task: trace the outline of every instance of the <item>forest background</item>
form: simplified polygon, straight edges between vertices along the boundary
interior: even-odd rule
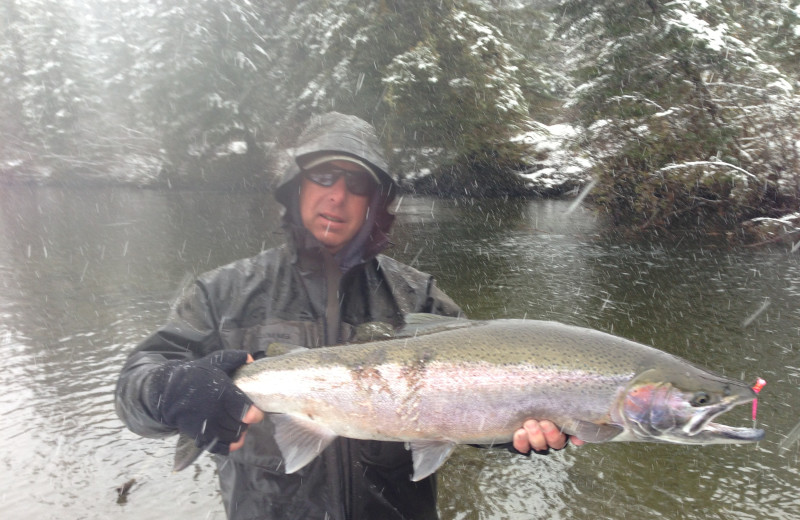
[[[711,229],[735,232],[756,225],[775,233],[798,232],[800,215],[800,0],[307,0],[2,0],[0,14],[0,181],[66,184],[113,183],[153,187],[269,188],[281,155],[311,115],[332,110],[355,114],[374,123],[391,154],[391,164],[409,190],[441,196],[478,197],[584,194],[617,224],[631,230]]]

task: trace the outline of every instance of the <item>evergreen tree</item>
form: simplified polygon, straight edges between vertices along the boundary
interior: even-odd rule
[[[4,93],[3,97],[4,121],[2,126],[4,147],[10,156],[15,155],[15,150],[25,156],[35,155],[53,172],[70,172],[91,170],[94,165],[91,160],[91,131],[96,104],[94,87],[86,76],[81,65],[86,53],[78,36],[80,11],[75,5],[53,0],[31,0],[22,5],[12,0],[3,5],[6,22],[2,45],[3,55],[0,70]]]
[[[347,0],[314,0],[297,4],[286,17],[286,23],[281,29],[282,37],[278,45],[278,67],[281,71],[280,92],[279,97],[283,103],[282,117],[278,120],[286,127],[286,135],[278,138],[290,139],[298,133],[311,114],[334,110],[354,114],[379,123],[381,118],[377,116],[381,95],[381,71],[386,60],[383,30],[376,23],[382,7],[379,2]]]
[[[513,172],[521,167],[523,150],[510,139],[520,132],[527,120],[528,108],[518,74],[522,58],[498,29],[470,10],[465,2],[439,2],[421,14],[416,4],[404,3],[394,11],[404,18],[406,28],[416,22],[416,41],[407,51],[393,57],[384,79],[390,104],[395,118],[390,126],[391,143],[397,150],[417,152],[427,148],[435,151],[437,165],[430,180],[433,184],[423,185],[423,189],[452,194],[472,196],[488,196],[515,193],[522,189],[522,180]]]
[[[0,16],[4,21],[2,38],[0,38],[0,86],[2,90],[0,97],[0,112],[4,115],[0,120],[0,170],[6,169],[7,164],[14,165],[20,164],[25,146],[26,140],[24,136],[26,132],[24,121],[21,94],[25,87],[24,74],[26,70],[26,54],[24,49],[21,18],[22,16],[15,0],[9,0],[0,6]]]
[[[621,0],[570,0],[564,3],[563,35],[578,42],[583,56],[577,73],[582,83],[576,90],[572,107],[590,131],[590,141],[598,158],[596,198],[617,220],[645,227],[692,225],[708,222],[726,227],[775,206],[778,185],[770,181],[767,162],[752,160],[764,148],[751,140],[764,121],[765,108],[773,105],[769,93],[787,81],[781,73],[761,59],[756,45],[732,23],[731,6],[717,0],[672,2]]]
[[[452,0],[310,0],[303,2],[240,0],[67,1],[43,0],[8,0],[0,8],[4,23],[0,39],[0,83],[3,87],[0,156],[5,165],[18,165],[25,156],[54,170],[104,172],[123,156],[166,160],[186,183],[212,179],[227,183],[263,169],[263,147],[272,142],[288,146],[310,115],[336,109],[373,121],[392,153],[395,170],[409,173],[409,180],[424,170],[433,174],[418,187],[437,193],[491,196],[525,191],[517,172],[538,160],[514,138],[542,123],[579,121],[586,129],[584,147],[596,159],[598,183],[593,195],[618,221],[646,227],[704,223],[729,225],[751,216],[778,214],[795,208],[800,197],[798,134],[799,0],[526,0],[518,1]],[[247,154],[237,163],[226,150],[231,142],[245,142]]]
[[[141,95],[152,125],[160,131],[170,164],[179,167],[190,157],[208,160],[231,138],[240,138],[247,143],[249,152],[257,153],[258,143],[257,130],[258,90],[269,78],[269,53],[264,48],[259,25],[263,12],[245,10],[239,2],[205,0],[200,2],[174,1],[157,3],[157,9],[138,22],[150,25],[145,46],[147,52],[144,58],[149,68],[139,71],[143,76]]]

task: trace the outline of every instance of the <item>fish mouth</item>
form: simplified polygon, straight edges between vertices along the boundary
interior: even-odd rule
[[[744,427],[736,427],[714,422],[714,419],[738,405],[751,402],[752,398],[736,397],[727,402],[723,402],[716,406],[710,407],[703,413],[692,418],[681,431],[686,435],[681,437],[683,442],[702,443],[746,443],[757,442],[763,439],[765,435],[765,431],[761,429]]]
[[[761,429],[741,427],[734,427],[712,422],[708,422],[696,436],[701,438],[708,437],[716,439],[718,443],[745,443],[762,441],[765,436],[765,431]]]

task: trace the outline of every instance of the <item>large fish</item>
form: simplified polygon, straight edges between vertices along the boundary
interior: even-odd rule
[[[675,356],[635,342],[594,330],[547,321],[519,320],[474,321],[437,318],[437,324],[404,331],[414,336],[336,347],[309,349],[254,361],[238,370],[233,380],[275,424],[275,438],[284,459],[286,473],[293,473],[318,456],[335,437],[406,442],[412,451],[415,481],[436,471],[457,444],[506,444],[527,418],[552,420],[566,433],[588,442],[637,441],[703,445],[707,444],[756,442],[764,437],[764,430],[731,427],[711,422],[714,418],[739,404],[752,401],[757,394],[746,384],[716,375]],[[188,465],[196,455],[183,455],[175,467]]]

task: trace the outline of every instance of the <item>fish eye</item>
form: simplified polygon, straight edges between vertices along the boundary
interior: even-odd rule
[[[693,397],[691,401],[691,405],[695,407],[704,406],[710,404],[712,400],[710,395],[705,392],[697,392]]]

